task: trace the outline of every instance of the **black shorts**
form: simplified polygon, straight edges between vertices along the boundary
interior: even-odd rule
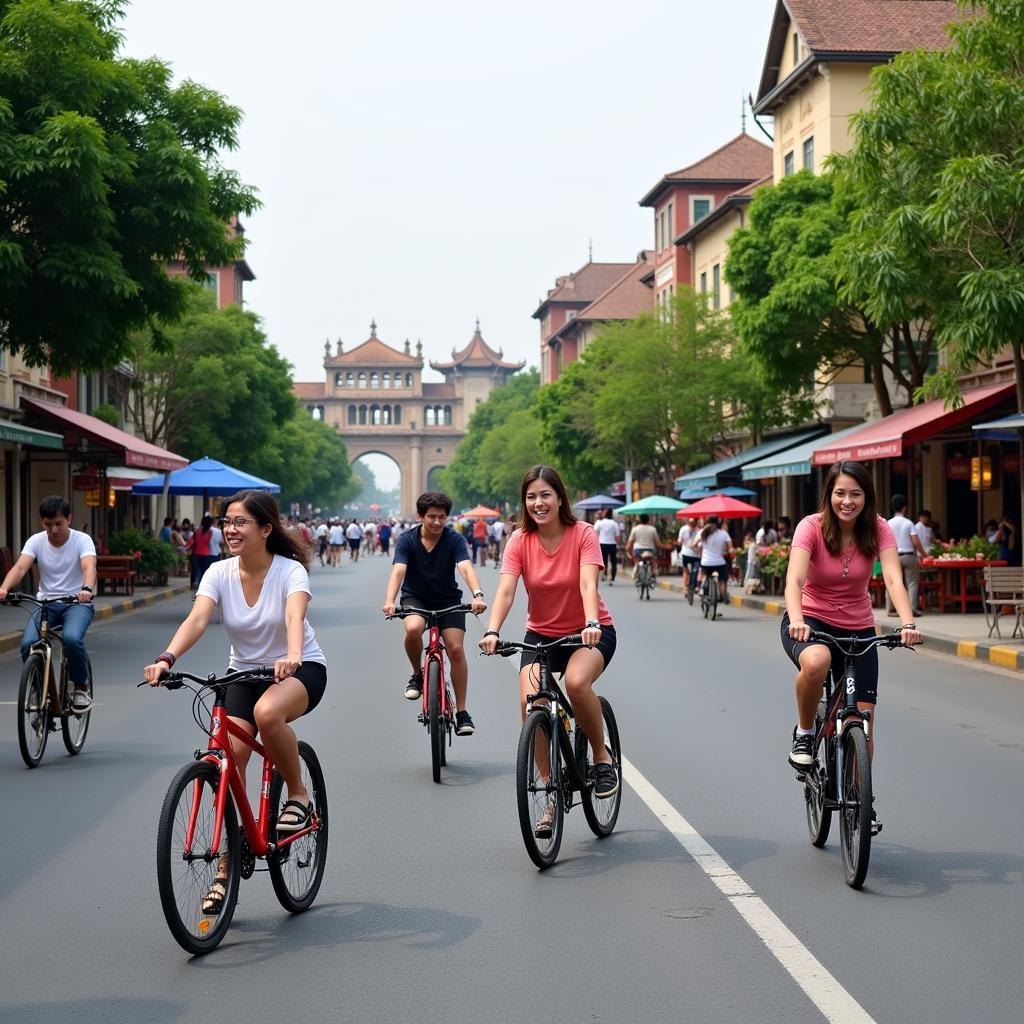
[[[352,538],[347,541],[352,552],[358,552],[362,543],[361,539]]]
[[[401,608],[414,607],[432,611],[441,608],[449,607],[460,602],[458,598],[442,603],[425,601],[415,595],[403,592],[401,598]],[[454,628],[466,632],[466,612],[450,612],[440,617],[438,621],[439,628],[442,630]]]
[[[226,708],[229,716],[246,720],[255,725],[254,709],[257,702],[270,687],[278,684],[272,680],[255,680],[248,683],[241,683],[227,687]],[[326,666],[318,662],[308,662],[300,665],[294,676],[305,687],[308,697],[307,709],[302,714],[307,714],[319,704],[325,691],[327,680]]]
[[[617,643],[615,627],[608,625],[601,625],[601,638],[595,648],[602,656],[606,669],[614,654]],[[575,647],[559,646],[549,650],[549,666],[553,674],[563,674],[571,657],[579,648]],[[549,642],[558,637],[546,636],[528,629],[522,642],[533,644]],[[535,663],[539,656],[536,652],[526,651],[521,654],[520,670]]]
[[[854,660],[856,687],[856,701],[873,704],[877,703],[878,663],[877,647],[874,647]],[[853,635],[862,638],[870,638],[877,635],[875,628],[854,629],[838,626],[810,616],[805,616],[803,621],[814,630],[841,636]],[[783,648],[796,667],[800,668],[799,660],[800,654],[813,644],[806,642],[799,642],[791,638],[788,633],[790,620],[787,612],[783,617],[781,627],[781,636]],[[826,644],[832,654],[833,666],[841,671],[845,657],[833,644]]]

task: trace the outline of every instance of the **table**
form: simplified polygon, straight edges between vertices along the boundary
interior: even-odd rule
[[[924,558],[920,563],[922,568],[939,570],[938,612],[945,612],[947,601],[951,602],[954,609],[965,615],[968,610],[968,604],[982,605],[983,595],[980,589],[976,592],[968,592],[968,572],[978,572],[987,566],[1003,567],[1009,563],[1002,560],[970,559],[942,559]],[[957,572],[959,576],[959,589],[953,590],[949,585]]]
[[[133,594],[135,577],[135,560],[133,556],[107,555],[97,555],[97,590],[99,595],[108,592],[115,593],[123,585],[126,594]]]

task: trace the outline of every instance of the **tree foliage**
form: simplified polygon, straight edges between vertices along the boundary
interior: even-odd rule
[[[225,265],[242,255],[242,241],[227,230],[232,216],[251,213],[258,205],[253,191],[220,163],[219,152],[234,148],[241,112],[213,91],[189,81],[173,86],[170,66],[158,60],[133,60],[119,56],[121,41],[117,26],[125,0],[0,0],[0,345],[23,356],[30,365],[50,365],[58,374],[109,367],[130,355],[132,333],[150,325],[156,349],[165,345],[160,326],[180,318],[187,308],[187,281],[167,276],[165,263],[182,259],[195,280],[205,278],[205,265]]]

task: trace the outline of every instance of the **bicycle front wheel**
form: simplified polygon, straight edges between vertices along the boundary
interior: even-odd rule
[[[20,680],[18,702],[18,735],[20,752],[27,767],[32,768],[38,765],[44,753],[49,733],[50,713],[46,698],[46,684],[44,672],[44,657],[40,654],[31,654],[24,663]]]
[[[542,870],[552,865],[557,858],[561,842],[564,814],[559,790],[561,773],[560,754],[557,743],[553,743],[552,726],[547,709],[537,708],[530,713],[523,725],[518,746],[516,776],[518,812],[523,840],[531,860]]]
[[[440,711],[440,679],[439,666],[435,660],[431,660],[428,665],[426,682],[428,687],[428,725],[431,748],[432,776],[435,783],[441,783],[441,770],[444,760],[444,738],[443,722]]]
[[[62,738],[67,751],[73,756],[81,752],[84,745],[89,726],[93,693],[93,681],[90,661],[87,656],[87,678],[86,685],[90,701],[90,708],[83,713],[77,713],[71,710],[75,687],[70,678],[66,663],[62,661],[61,678],[62,710],[61,720]]]
[[[840,842],[846,883],[853,888],[861,888],[866,877],[870,855],[872,799],[871,769],[866,737],[862,728],[855,726],[848,728],[842,741],[844,753],[842,777],[839,781],[841,788],[840,825]]]
[[[236,811],[229,793],[226,803],[220,851],[212,849],[216,815],[215,802],[221,779],[219,769],[208,761],[188,763],[177,773],[168,790],[160,814],[157,842],[157,876],[161,904],[170,931],[181,947],[193,955],[201,955],[211,951],[221,942],[230,925],[236,905],[240,875],[240,844]],[[216,899],[211,907],[207,902],[219,877],[226,893],[223,900]],[[193,823],[191,845],[187,840],[191,821]]]
[[[582,729],[577,725],[575,736],[577,764],[581,766],[581,773],[587,783],[581,795],[582,805],[587,822],[594,834],[600,838],[609,836],[615,827],[620,806],[622,790],[622,757],[617,724],[610,703],[602,696],[598,696],[601,704],[604,729],[604,745],[612,759],[619,777],[619,788],[613,796],[605,799],[599,799],[593,796],[593,764],[590,744]]]
[[[328,843],[328,808],[324,776],[316,754],[312,747],[304,741],[299,741],[298,746],[302,781],[309,794],[317,821],[316,829],[278,849],[268,857],[268,869],[276,896],[283,907],[291,913],[301,913],[313,903],[321,884],[326,862]],[[287,798],[282,776],[275,770],[270,787],[271,836],[275,836],[274,827],[282,805]]]

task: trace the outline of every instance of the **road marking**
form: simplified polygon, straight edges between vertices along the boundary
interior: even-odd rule
[[[871,1017],[799,940],[738,873],[733,870],[693,827],[627,759],[623,758],[624,776],[630,786],[713,882],[827,1020],[835,1024],[876,1024]]]

